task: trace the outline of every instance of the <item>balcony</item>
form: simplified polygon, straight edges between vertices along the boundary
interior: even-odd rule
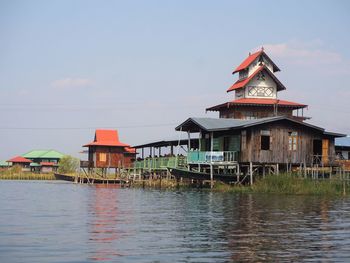
[[[166,170],[167,168],[184,167],[186,166],[186,158],[187,157],[183,156],[174,157],[176,156],[172,156],[168,157],[157,157],[147,158],[143,160],[138,160],[134,162],[134,169],[162,170]]]
[[[187,163],[190,164],[223,164],[221,165],[229,164],[233,164],[238,162],[239,155],[239,151],[212,151],[214,152],[206,151],[190,151],[188,154],[187,159]]]

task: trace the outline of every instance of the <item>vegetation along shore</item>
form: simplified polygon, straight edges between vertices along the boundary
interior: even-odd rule
[[[285,173],[278,175],[270,175],[263,178],[257,179],[253,186],[245,185],[225,184],[220,182],[216,182],[212,191],[220,192],[243,193],[275,194],[306,195],[333,195],[342,196],[350,194],[350,183],[349,178],[344,178],[337,176],[327,180],[306,178],[290,173]],[[173,179],[148,179],[146,180],[140,180],[130,181],[130,187],[162,188],[164,189],[197,187],[199,186],[188,181],[177,181]],[[23,173],[11,170],[0,171],[0,179],[5,180],[56,180],[56,179],[53,173],[44,174],[28,173]],[[74,173],[70,175],[74,178]]]

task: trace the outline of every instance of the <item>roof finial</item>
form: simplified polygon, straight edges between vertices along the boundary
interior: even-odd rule
[[[264,47],[262,45],[261,50],[264,51]]]
[[[251,52],[249,52],[249,57],[251,54]]]

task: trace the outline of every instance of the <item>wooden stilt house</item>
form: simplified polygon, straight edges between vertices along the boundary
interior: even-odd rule
[[[238,175],[245,168],[245,174],[249,173],[249,167],[254,166],[258,169],[268,167],[275,169],[291,170],[294,167],[304,167],[316,164],[320,166],[335,164],[335,149],[334,142],[336,137],[342,137],[346,135],[328,132],[322,128],[284,116],[278,116],[252,120],[243,120],[219,118],[189,118],[177,127],[176,130],[187,132],[190,139],[192,133],[199,133],[198,148],[191,147],[189,140],[188,162],[189,170],[194,169],[197,171],[216,169],[219,174],[233,168]]]
[[[95,136],[93,141],[83,146],[84,147],[88,147],[88,163],[84,166],[84,161],[82,166],[90,169],[97,168],[102,169],[103,173],[106,173],[108,169],[113,168],[117,171],[122,168],[126,168],[130,167],[135,159],[136,151],[130,145],[120,142],[117,130],[99,130],[101,129],[95,131]]]

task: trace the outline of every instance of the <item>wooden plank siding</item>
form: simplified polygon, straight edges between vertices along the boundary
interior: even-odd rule
[[[98,146],[90,146],[89,149],[89,162],[94,166],[90,168],[115,168],[130,167],[132,164],[134,158],[133,154],[129,154],[125,153],[124,147],[118,147]]]
[[[245,119],[247,115],[248,116],[254,115],[257,119],[258,118],[272,117],[275,116],[274,111],[274,107],[272,106],[240,106],[236,105],[238,106],[227,108],[221,109],[219,114],[220,118],[224,118]],[[293,116],[293,110],[292,108],[284,107],[278,107],[278,111],[277,114],[280,115],[289,116]]]
[[[324,149],[324,154],[328,153],[328,156],[334,156],[334,138],[327,137],[320,131],[296,124],[292,124],[288,122],[281,121],[252,127],[247,129],[246,132],[242,131],[240,162],[273,163],[288,163],[297,164],[305,162],[310,163],[314,152],[313,145],[314,139],[327,141],[328,147]],[[261,150],[261,131],[263,130],[270,131],[270,150]],[[289,140],[290,132],[297,132],[297,145],[295,150],[289,150]]]

